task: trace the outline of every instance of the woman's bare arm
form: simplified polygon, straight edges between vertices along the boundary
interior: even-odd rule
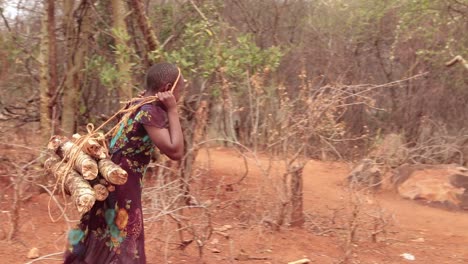
[[[162,93],[158,93],[159,100],[165,105],[168,111],[169,128],[159,128],[151,126],[145,125],[144,126],[149,136],[152,141],[161,152],[166,155],[170,158],[174,160],[178,160],[183,157],[184,145],[183,135],[181,127],[177,110],[177,104],[175,99],[171,92],[164,92]]]

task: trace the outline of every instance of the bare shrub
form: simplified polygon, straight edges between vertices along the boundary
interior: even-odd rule
[[[468,153],[466,150],[468,140],[468,136],[464,130],[454,132],[450,132],[445,124],[431,120],[426,117],[422,118],[416,141],[410,142],[405,138],[403,134],[389,134],[380,139],[377,137],[369,156],[388,169],[395,168],[403,164],[441,164],[456,163],[462,165],[466,163]]]
[[[23,203],[32,197],[38,190],[37,184],[42,178],[42,170],[40,165],[41,157],[41,150],[36,148],[31,147],[32,140],[27,138],[23,138],[21,134],[10,134],[5,134],[0,143],[0,152],[2,157],[0,159],[0,177],[1,184],[7,186],[0,191],[0,199],[9,199],[10,208],[5,212],[9,221],[8,226],[3,228],[8,229],[6,239],[11,240],[16,240],[20,225],[20,209]]]
[[[340,262],[341,263],[352,263],[353,253],[356,244],[362,241],[370,241],[374,243],[382,242],[386,240],[389,229],[394,223],[392,214],[383,209],[371,193],[359,191],[349,187],[348,192],[347,206],[341,211],[343,213],[340,220],[338,216],[337,218],[342,223],[338,224],[338,229],[342,229],[343,249],[344,254]]]

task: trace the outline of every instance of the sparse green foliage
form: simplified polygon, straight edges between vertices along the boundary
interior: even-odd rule
[[[111,63],[107,61],[103,57],[99,56],[95,56],[87,60],[85,70],[90,74],[96,72],[102,85],[109,89],[113,89],[117,86],[119,73],[116,67]]]
[[[278,47],[273,47],[263,50],[256,45],[252,37],[247,34],[241,34],[234,39],[234,35],[227,38],[222,37],[221,26],[227,26],[220,23],[215,24],[202,20],[202,21],[187,23],[180,38],[178,47],[171,50],[158,50],[152,53],[154,60],[163,59],[177,64],[191,75],[200,76],[204,78],[210,78],[218,70],[222,68],[224,72],[233,78],[240,79],[247,72],[253,74],[266,68],[273,70],[278,67],[282,53]]]

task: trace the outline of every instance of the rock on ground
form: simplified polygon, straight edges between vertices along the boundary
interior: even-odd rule
[[[348,177],[349,183],[354,187],[358,186],[361,188],[366,188],[377,189],[381,185],[381,181],[382,177],[381,171],[375,162],[371,159],[363,159],[351,172]]]
[[[27,255],[27,258],[32,259],[38,258],[40,256],[39,253],[39,249],[34,247],[35,248],[31,248]]]
[[[405,198],[416,200],[423,200],[427,202],[441,204],[451,208],[468,209],[468,169],[457,165],[403,165],[396,169],[393,174],[391,179],[394,186],[400,195]]]

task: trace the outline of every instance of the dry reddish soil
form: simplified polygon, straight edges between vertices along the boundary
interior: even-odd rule
[[[243,156],[233,149],[219,148],[201,151],[197,160],[199,175],[193,183],[202,200],[212,202],[212,227],[217,228],[230,225],[231,229],[212,234],[204,248],[201,260],[195,242],[180,251],[171,241],[177,241],[176,231],[167,241],[168,229],[174,229],[174,225],[166,222],[147,222],[145,232],[148,263],[265,263],[275,264],[285,263],[307,257],[314,263],[341,263],[347,251],[351,263],[468,263],[468,213],[459,211],[451,211],[403,199],[390,190],[383,190],[374,195],[362,196],[357,219],[354,223],[356,234],[352,244],[346,244],[352,217],[352,207],[346,185],[346,176],[351,168],[345,163],[309,161],[304,170],[304,208],[307,218],[304,228],[281,227],[277,232],[272,229],[267,218],[275,215],[273,209],[268,207],[279,193],[267,189],[283,174],[280,160],[273,161],[272,170],[267,173],[259,167],[267,168],[269,159],[261,155],[256,158],[247,153],[249,174],[241,183],[229,185],[241,178],[245,170]],[[9,211],[11,207],[12,189],[4,185],[0,202],[0,263],[28,263],[26,256],[30,248],[37,247],[42,255],[58,253],[64,250],[68,225],[63,220],[53,223],[49,218],[47,206],[49,198],[46,194],[35,194],[21,205],[19,235],[12,241],[5,241],[10,225]],[[373,223],[368,219],[377,219],[376,212],[380,213],[387,224],[372,242]],[[42,260],[34,263],[60,263],[60,254],[51,259]],[[402,257],[403,252],[412,254],[416,260],[407,260]],[[151,186],[152,181],[148,181],[146,187]],[[51,213],[57,215],[57,209]]]

